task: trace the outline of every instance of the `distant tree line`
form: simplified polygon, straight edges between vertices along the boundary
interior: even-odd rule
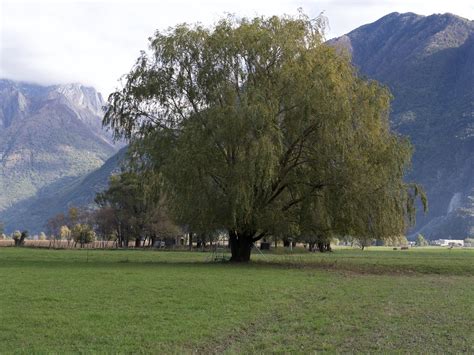
[[[81,247],[96,240],[96,234],[94,229],[95,219],[95,214],[94,212],[84,208],[71,207],[66,215],[62,213],[60,213],[49,219],[46,225],[46,230],[53,247],[61,241],[67,241],[67,246],[76,246],[77,244]],[[48,238],[45,234],[42,238],[41,234],[39,239]]]

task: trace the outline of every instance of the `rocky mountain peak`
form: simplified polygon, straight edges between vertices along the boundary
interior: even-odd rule
[[[100,94],[93,88],[78,84],[45,86],[0,79],[0,214],[17,202],[31,198],[50,186],[60,187],[70,179],[83,175],[102,165],[104,161],[117,151],[119,147],[114,145],[109,134],[102,129],[102,107],[104,103]]]
[[[88,87],[83,85],[79,83],[72,83],[70,84],[56,85],[50,94],[50,97],[53,98],[58,95],[61,95],[69,101],[73,105],[79,108],[86,109],[99,116],[102,116],[103,113],[102,108],[104,106],[104,102],[101,94],[96,91],[93,87]]]
[[[15,87],[0,87],[0,127],[5,128],[11,125],[12,121],[20,119],[26,115],[28,107],[28,101],[24,94]]]

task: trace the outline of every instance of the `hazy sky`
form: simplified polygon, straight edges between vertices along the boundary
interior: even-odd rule
[[[227,12],[241,16],[295,14],[300,6],[309,16],[315,16],[323,11],[329,19],[330,28],[327,34],[328,39],[348,32],[361,25],[372,22],[391,12],[413,12],[424,15],[449,12],[474,20],[474,0],[327,0],[323,1],[301,0],[273,0],[269,1],[249,0],[200,0],[157,1],[129,0],[70,1],[66,0],[47,1],[0,0],[0,77],[46,84],[78,82],[94,86],[106,96],[118,85],[118,78],[130,70],[141,49],[147,49],[147,38],[153,35],[155,29],[163,29],[181,22],[211,24]]]

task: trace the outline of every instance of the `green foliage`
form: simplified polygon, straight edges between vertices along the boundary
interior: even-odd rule
[[[12,238],[14,241],[14,245],[17,246],[23,246],[25,242],[25,239],[27,239],[29,235],[28,231],[24,230],[26,231],[19,232],[21,231],[16,231],[12,234]]]
[[[371,24],[363,26],[332,42],[349,47],[353,62],[363,75],[380,82],[389,87],[394,97],[391,113],[392,127],[399,133],[409,137],[414,146],[413,166],[407,178],[423,184],[430,199],[430,210],[425,216],[418,214],[417,229],[429,239],[445,238],[450,235],[458,239],[469,236],[469,226],[473,225],[473,208],[469,201],[469,196],[474,196],[470,191],[473,186],[471,177],[474,173],[472,159],[472,109],[474,93],[474,75],[471,62],[474,46],[474,22],[452,14],[441,14],[430,16],[421,16],[410,13],[406,14],[391,14]],[[469,209],[471,214],[465,214],[459,209],[446,216],[446,209],[455,192],[461,193],[461,207]]]
[[[94,241],[95,239],[95,233],[91,227],[92,226],[90,226],[86,224],[75,224],[71,230],[71,235],[74,241],[79,243],[82,245],[90,243]]]
[[[79,215],[80,213],[78,208],[76,207],[70,207],[68,211],[68,221],[69,225],[73,226],[77,224],[79,220]]]
[[[70,240],[72,236],[71,230],[70,230],[68,226],[64,225],[60,227],[59,236],[60,239],[63,240]]]
[[[96,196],[96,203],[102,208],[96,212],[96,223],[103,239],[108,240],[117,239],[120,246],[126,246],[129,239],[134,239],[140,241],[148,237],[153,240],[157,237],[163,237],[174,236],[180,233],[179,228],[169,219],[163,199],[153,181],[147,180],[146,175],[140,175],[131,171],[126,171],[111,177],[109,183],[109,188]]]
[[[21,237],[21,232],[18,230],[17,230],[11,234],[13,235],[11,236],[14,241],[15,239],[15,241],[20,239]]]
[[[418,234],[415,241],[417,246],[424,246],[428,245],[428,241],[426,241],[426,240],[422,234]]]
[[[119,175],[115,175],[110,178],[108,190],[98,194],[95,200],[102,208],[96,218],[105,239],[116,231],[120,242],[120,246],[127,245],[129,239],[140,238],[140,234],[145,223],[145,215],[148,209],[145,199],[144,192],[144,187],[138,175],[131,172],[125,172]]]
[[[279,17],[246,19],[224,18],[212,29],[196,26],[179,25],[163,33],[157,32],[150,42],[151,55],[142,54],[129,74],[124,89],[111,95],[104,123],[113,127],[116,136],[130,138],[137,169],[152,175],[163,184],[169,206],[177,220],[195,230],[225,229],[229,230],[234,261],[248,260],[252,243],[268,234],[289,235],[297,231],[304,235],[350,235],[363,238],[383,238],[404,233],[407,226],[413,222],[415,199],[423,193],[417,185],[405,185],[403,178],[410,161],[411,147],[408,141],[391,133],[388,120],[390,96],[387,90],[374,82],[362,80],[345,57],[338,56],[333,49],[322,43],[324,26],[322,18],[311,20],[301,13],[298,17]]]
[[[395,247],[408,246],[409,243],[406,237],[407,236],[401,235],[397,236],[393,236],[384,240],[384,245],[389,246]]]

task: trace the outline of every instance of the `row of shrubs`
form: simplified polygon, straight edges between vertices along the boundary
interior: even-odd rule
[[[72,242],[79,243],[82,247],[82,245],[90,243],[96,240],[96,234],[91,226],[87,224],[75,224],[71,229],[65,225],[61,227],[60,232],[57,236],[52,236],[48,238],[44,232],[42,232],[36,237],[33,239],[44,240],[66,240]],[[1,239],[6,240],[13,240],[15,246],[21,246],[25,245],[25,241],[30,238],[29,233],[27,230],[21,232],[17,230],[10,235],[1,234]]]

